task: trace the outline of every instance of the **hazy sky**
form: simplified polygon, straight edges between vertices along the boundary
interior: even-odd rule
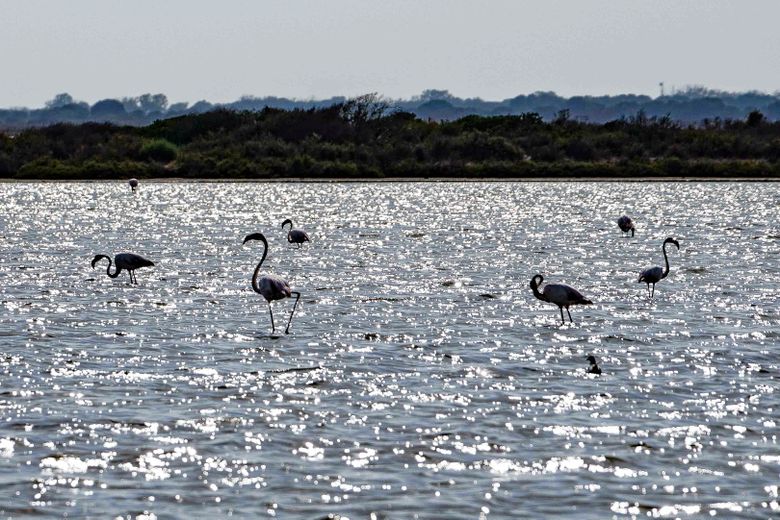
[[[319,98],[375,92],[391,97],[409,97],[429,88],[447,89],[457,96],[501,99],[540,90],[553,90],[562,95],[631,93],[657,94],[661,80],[670,88],[696,84],[724,90],[780,90],[780,0],[471,0],[217,0],[3,0],[0,10],[0,106],[39,106],[61,91],[85,101],[162,92],[172,101],[232,101],[243,95]]]

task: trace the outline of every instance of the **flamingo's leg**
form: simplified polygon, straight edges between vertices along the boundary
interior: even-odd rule
[[[563,313],[563,307],[561,306],[559,306],[559,309],[561,314],[562,324],[565,324],[565,321]]]
[[[268,302],[270,317],[271,317],[272,329],[272,333],[275,332],[275,328],[274,321],[271,304],[272,303]]]
[[[292,310],[290,316],[287,327],[285,331],[286,334],[288,334],[292,319],[298,303],[300,298],[300,292],[295,291],[291,291],[291,295],[296,295],[296,300]]]
[[[570,320],[570,323],[573,323],[569,309],[568,305],[566,308],[566,310]]]
[[[654,297],[655,282],[654,284],[653,282],[652,287],[652,291],[651,298]]]

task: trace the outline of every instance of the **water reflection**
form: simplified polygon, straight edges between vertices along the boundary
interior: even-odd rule
[[[0,279],[3,285],[0,319],[0,459],[5,515],[146,516],[220,515],[306,517],[336,513],[354,518],[428,516],[463,518],[576,514],[591,517],[716,515],[770,516],[778,511],[777,363],[780,230],[776,219],[780,192],[776,184],[465,183],[367,184],[146,184],[134,197],[123,183],[56,184],[0,184]],[[265,302],[248,285],[258,252],[240,246],[244,235],[258,230],[269,238],[268,271],[283,276],[302,296],[289,337],[272,336]],[[573,324],[560,325],[557,308],[534,299],[527,284],[536,272],[584,291],[595,305],[576,308]],[[139,253],[155,262],[133,286],[90,269],[89,260],[102,251]],[[669,277],[659,284],[653,301],[637,281],[639,269],[658,263],[660,243],[669,235],[680,240]],[[278,223],[288,217],[305,224],[313,242],[300,249],[288,243]],[[624,239],[614,220],[626,212],[637,222],[637,236]],[[597,356],[603,375],[587,375],[587,354]]]

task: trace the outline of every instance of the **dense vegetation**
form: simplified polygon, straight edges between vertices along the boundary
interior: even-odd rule
[[[118,126],[106,123],[60,124],[0,135],[0,177],[23,179],[124,179],[130,177],[238,178],[261,179],[288,177],[334,178],[426,177],[655,177],[659,176],[704,177],[780,177],[780,123],[770,122],[757,110],[744,120],[710,120],[697,125],[681,125],[666,117],[648,117],[643,113],[597,125],[574,120],[563,110],[550,123],[534,112],[515,116],[469,116],[450,122],[423,120],[411,113],[388,109],[388,105],[372,94],[328,107],[290,110],[235,111],[221,110],[160,120],[146,127]]]
[[[712,90],[701,87],[689,87],[656,97],[632,94],[563,97],[551,92],[534,92],[496,101],[457,97],[445,90],[427,90],[409,99],[396,99],[391,101],[392,106],[399,110],[412,113],[424,120],[451,121],[470,115],[494,116],[501,115],[518,115],[531,112],[539,114],[545,122],[550,122],[562,111],[568,111],[570,119],[599,124],[634,115],[641,111],[649,117],[668,117],[677,122],[697,124],[705,119],[744,119],[752,111],[759,110],[771,121],[780,121],[780,91],[773,94],[758,92],[728,92]],[[204,100],[191,104],[185,102],[169,103],[165,94],[146,94],[118,99],[103,99],[91,105],[75,99],[66,93],[56,95],[41,108],[14,108],[0,109],[0,130],[17,131],[25,128],[47,126],[56,123],[110,122],[118,125],[145,126],[156,120],[208,112],[220,108],[235,111],[260,111],[267,107],[287,110],[324,108],[347,102],[346,98],[340,97],[318,100],[298,100],[279,97],[262,97],[246,96],[236,101],[222,104],[214,104]]]

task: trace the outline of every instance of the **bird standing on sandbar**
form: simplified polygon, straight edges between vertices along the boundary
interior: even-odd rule
[[[634,237],[635,230],[635,226],[631,218],[623,214],[617,221],[617,223],[622,232],[625,233],[631,232],[631,237]]]
[[[289,219],[285,219],[281,226],[283,230],[287,224],[291,225],[287,235],[287,239],[289,243],[294,243],[298,244],[299,249],[304,242],[310,242],[310,239],[307,233],[303,230],[293,229],[293,222]]]
[[[135,193],[138,187],[139,183],[138,179],[132,178],[130,179],[129,179],[128,183],[131,189],[131,192]]]
[[[540,293],[539,286],[544,279],[541,274],[537,274],[531,279],[530,286],[535,297],[543,301],[558,305],[561,315],[562,323],[565,323],[563,312],[565,307],[571,323],[573,322],[568,306],[578,304],[589,305],[593,302],[584,297],[579,291],[567,285],[561,284],[547,284]]]
[[[272,301],[287,298],[296,295],[296,299],[284,334],[288,334],[291,322],[300,297],[300,292],[292,291],[288,283],[280,277],[268,274],[260,276],[260,269],[268,253],[268,241],[262,233],[253,233],[245,237],[243,244],[252,240],[258,240],[262,242],[264,246],[262,257],[255,269],[251,281],[252,289],[257,293],[264,297],[268,304],[271,318],[272,328],[272,333],[275,332],[275,328],[271,304]]]
[[[663,269],[659,266],[648,268],[641,271],[638,281],[638,283],[643,282],[647,283],[648,295],[651,299],[654,295],[655,284],[668,276],[670,268],[667,253],[665,248],[667,244],[672,244],[676,246],[679,251],[680,247],[678,241],[670,237],[663,242],[662,249],[665,261],[665,269]],[[652,283],[652,294],[650,286]]]
[[[137,284],[137,280],[134,270],[143,267],[150,267],[155,265],[153,262],[144,258],[139,255],[131,253],[122,253],[115,255],[114,260],[115,271],[112,275],[111,270],[112,262],[109,256],[101,254],[96,255],[93,259],[91,263],[93,270],[97,262],[104,258],[109,261],[106,273],[110,278],[117,278],[122,270],[127,270],[129,274],[131,283]]]

